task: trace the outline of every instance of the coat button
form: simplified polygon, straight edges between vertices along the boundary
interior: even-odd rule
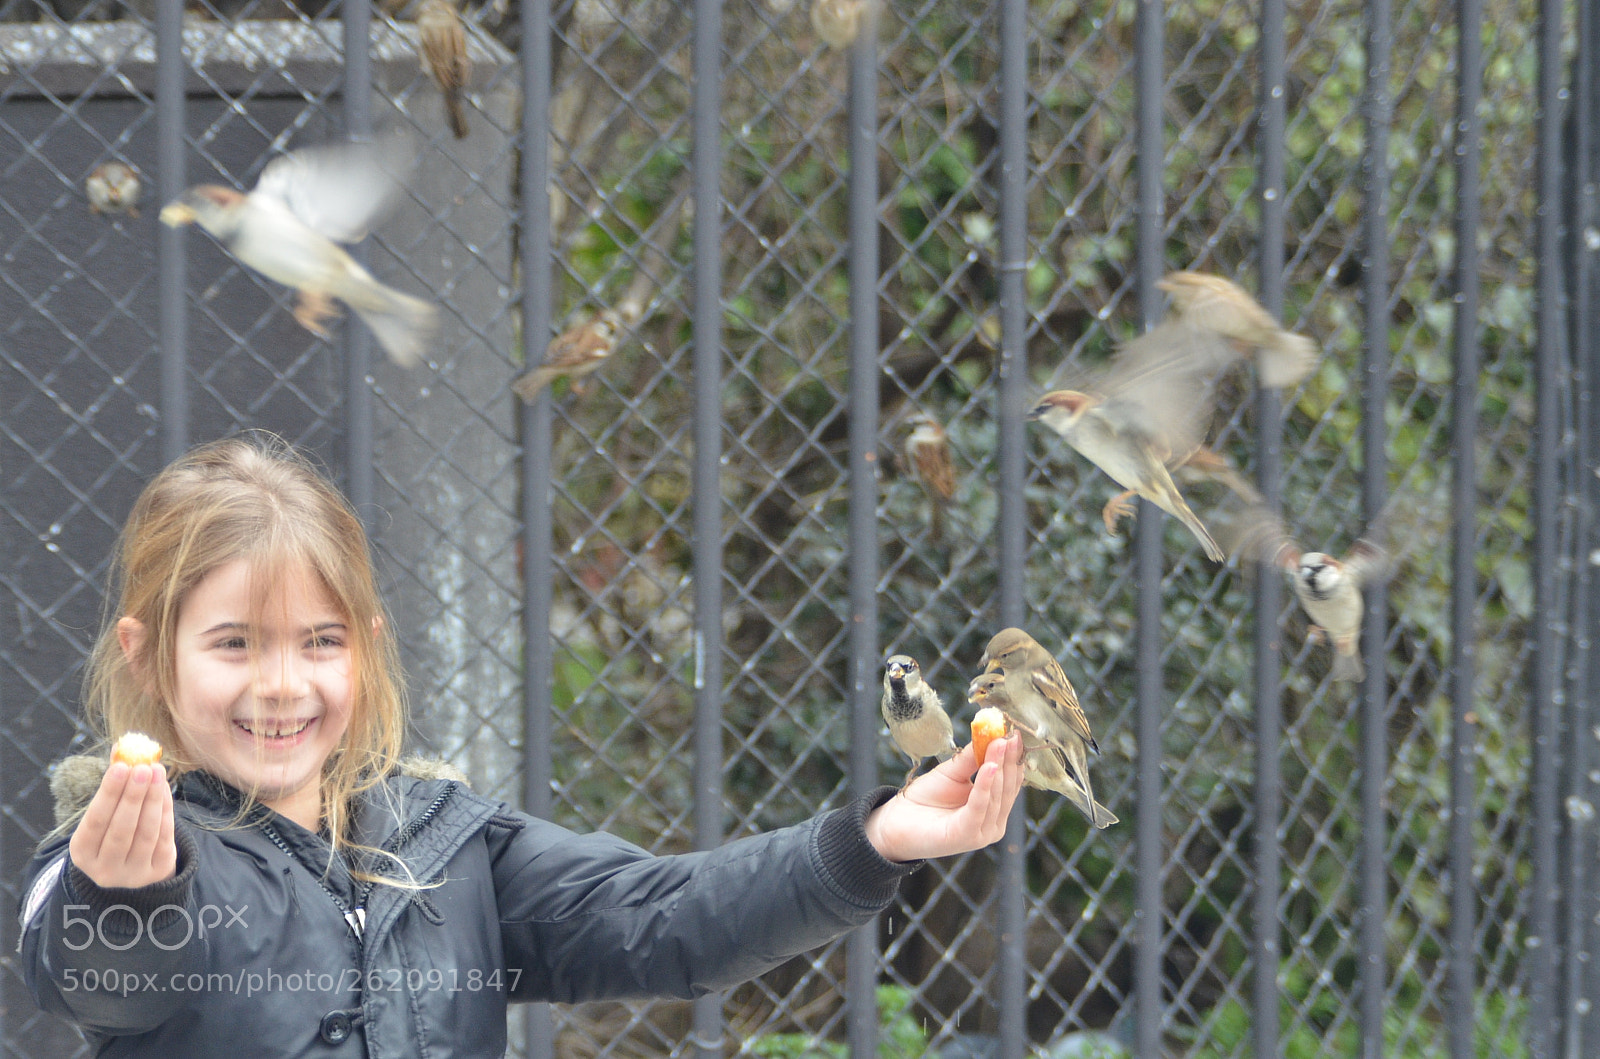
[[[353,1030],[353,1021],[349,1012],[341,1010],[329,1011],[321,1020],[319,1031],[320,1036],[323,1041],[330,1044],[340,1044],[349,1039]]]

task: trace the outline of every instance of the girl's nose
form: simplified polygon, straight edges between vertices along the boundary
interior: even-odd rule
[[[262,699],[295,699],[305,697],[310,691],[312,663],[302,657],[298,651],[290,649],[263,652],[256,678],[255,694]]]

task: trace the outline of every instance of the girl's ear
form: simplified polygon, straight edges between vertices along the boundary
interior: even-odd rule
[[[143,623],[133,617],[125,616],[118,620],[116,630],[119,643],[126,659],[136,678],[142,681],[145,677],[140,671],[140,656],[145,643],[147,631]]]

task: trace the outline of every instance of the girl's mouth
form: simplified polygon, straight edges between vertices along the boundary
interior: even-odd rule
[[[258,740],[274,743],[292,743],[310,727],[314,719],[287,719],[276,721],[264,720],[250,721],[234,720],[234,726]]]

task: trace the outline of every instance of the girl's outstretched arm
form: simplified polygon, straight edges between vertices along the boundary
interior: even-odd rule
[[[889,801],[877,808],[866,820],[866,835],[875,850],[887,860],[903,862],[951,855],[982,848],[1003,838],[1009,815],[1023,784],[1023,753],[1020,733],[990,743],[981,769],[974,759],[970,744],[931,771],[919,777]]]

